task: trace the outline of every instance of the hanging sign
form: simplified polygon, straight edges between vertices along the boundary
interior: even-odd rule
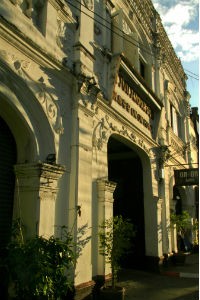
[[[197,168],[192,168],[190,169],[174,170],[175,181],[175,185],[183,186],[194,185],[198,185],[199,183],[199,169]]]

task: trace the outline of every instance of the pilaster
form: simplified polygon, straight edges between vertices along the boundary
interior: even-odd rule
[[[99,207],[99,219],[100,223],[105,220],[113,216],[113,204],[114,200],[113,197],[113,193],[116,187],[116,183],[103,179],[98,179],[97,182],[98,199]]]
[[[54,234],[55,216],[55,205],[57,196],[58,188],[58,181],[62,176],[65,171],[64,167],[60,165],[53,164],[39,163],[33,164],[23,164],[15,165],[16,183],[16,192],[14,212],[14,217],[20,217],[27,231],[26,230],[27,237],[36,234],[46,236],[50,236]]]
[[[98,179],[97,182],[98,205],[98,207],[99,225],[104,221],[107,219],[111,218],[113,215],[113,204],[114,200],[113,197],[113,193],[116,187],[116,183],[108,181],[109,180],[103,179]],[[99,255],[98,260],[98,275],[107,275],[111,273],[110,266],[107,266],[105,262],[105,258],[104,257]]]
[[[152,210],[150,214],[149,212],[149,217],[151,218],[151,222],[147,222],[152,226],[148,228],[148,232],[146,229],[146,249],[148,249],[146,253],[146,267],[150,269],[151,270],[158,271],[163,258],[163,241],[162,220],[162,209],[163,199],[160,198],[154,195],[153,200],[154,202],[152,206]]]
[[[178,251],[177,246],[177,234],[176,225],[174,224],[170,224],[171,241],[171,251],[177,252]],[[176,201],[174,200],[172,200],[170,204],[170,209],[171,213],[174,213],[175,211],[176,205]]]

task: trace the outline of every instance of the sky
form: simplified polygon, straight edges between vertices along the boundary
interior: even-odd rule
[[[188,78],[187,83],[187,89],[191,96],[190,101],[191,107],[199,107],[199,81],[197,80],[199,77],[199,0],[152,0],[155,8],[160,15],[162,22],[170,40],[175,51],[177,55],[180,59],[186,74]]]

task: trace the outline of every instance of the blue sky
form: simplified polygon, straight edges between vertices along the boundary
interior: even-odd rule
[[[154,6],[159,13],[166,31],[171,42],[178,56],[181,60],[184,70],[188,77],[187,84],[187,89],[191,96],[190,103],[192,107],[199,106],[199,81],[195,79],[199,77],[199,0],[152,0]]]

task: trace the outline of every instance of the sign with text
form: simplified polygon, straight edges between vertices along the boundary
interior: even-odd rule
[[[118,74],[117,81],[114,92],[113,93],[113,100],[119,105],[136,120],[151,132],[152,132],[152,121],[154,118],[153,112],[149,105],[143,100],[140,97],[129,84],[123,77],[121,74]]]
[[[183,186],[194,185],[198,185],[199,183],[199,169],[197,168],[192,168],[190,169],[174,170],[175,181],[175,185]]]

